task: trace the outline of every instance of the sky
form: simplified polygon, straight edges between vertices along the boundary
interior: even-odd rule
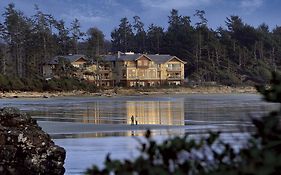
[[[106,39],[111,39],[110,34],[113,29],[119,25],[121,18],[126,17],[133,23],[133,16],[140,16],[146,28],[152,23],[163,27],[166,29],[168,25],[168,17],[172,8],[179,10],[179,14],[189,16],[191,17],[192,23],[196,23],[199,20],[193,16],[196,10],[205,10],[209,27],[215,29],[221,26],[225,27],[225,19],[231,15],[237,15],[241,17],[245,23],[256,27],[262,23],[267,23],[272,30],[276,25],[281,26],[281,0],[0,0],[0,14],[3,14],[8,3],[14,3],[17,9],[21,11],[27,16],[31,16],[35,13],[34,9],[34,5],[37,4],[42,12],[52,14],[57,19],[63,19],[68,26],[76,17],[80,21],[82,30],[84,32],[91,27],[97,27],[104,32]],[[0,17],[0,22],[3,22],[3,17]]]

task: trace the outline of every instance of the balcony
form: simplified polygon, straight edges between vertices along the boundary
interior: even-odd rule
[[[141,68],[145,69],[149,68],[149,65],[137,65],[137,68]]]
[[[99,68],[98,71],[106,72],[107,71],[111,71],[111,68],[107,67],[101,67],[103,68]]]
[[[132,67],[136,67],[138,65],[134,64],[130,63],[131,64],[125,64],[122,66],[126,68],[127,67],[131,68]]]
[[[132,80],[159,80],[159,77],[154,76],[148,77],[150,76],[128,76],[130,77],[125,78],[127,77],[123,77],[123,79]]]
[[[173,71],[177,72],[181,71],[181,68],[179,67],[171,67],[173,68],[168,67],[167,70],[168,71]]]
[[[108,80],[113,79],[109,76],[101,76],[103,77],[99,77],[98,80]]]
[[[172,76],[168,76],[168,78],[166,79],[171,80],[177,80],[181,79],[181,76],[179,75],[174,75]]]

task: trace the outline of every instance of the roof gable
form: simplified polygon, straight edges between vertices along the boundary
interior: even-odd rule
[[[86,62],[87,60],[83,57],[81,57],[76,60],[72,62]]]
[[[75,54],[76,55],[72,55],[62,56],[62,57],[70,61],[70,62],[74,62],[83,59],[81,60],[87,61],[88,60],[85,55],[81,55]]]
[[[186,62],[182,60],[175,56],[174,56],[167,61],[165,62],[169,62],[174,60],[180,62],[184,64],[186,64]]]
[[[121,54],[119,58],[117,55],[108,55],[104,57],[104,60],[109,61],[136,61],[144,57],[150,60],[151,61],[155,62],[157,64],[163,64],[171,60],[175,59],[180,62],[184,64],[186,64],[187,63],[175,56],[168,55],[162,54],[164,55],[142,54],[123,54],[122,56]]]
[[[151,60],[158,64],[162,64],[169,60],[172,56],[170,55],[147,55]]]
[[[152,61],[151,58],[150,58],[146,55],[144,54],[140,56],[134,61],[146,59],[147,60]]]

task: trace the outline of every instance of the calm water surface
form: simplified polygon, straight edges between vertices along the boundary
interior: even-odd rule
[[[17,107],[24,111],[28,112],[35,118],[41,121],[60,121],[101,124],[131,124],[131,115],[136,116],[139,124],[179,125],[193,126],[198,125],[197,130],[204,132],[211,126],[233,133],[238,131],[243,126],[250,125],[250,117],[256,117],[261,116],[266,112],[278,107],[271,103],[262,102],[261,96],[250,94],[229,94],[227,95],[177,95],[147,96],[101,97],[63,97],[44,99],[0,99],[0,107],[9,106]],[[133,137],[111,137],[117,134],[107,134],[107,137],[94,137],[97,136],[104,136],[95,134],[91,135],[77,135],[73,138],[55,139],[56,143],[64,147],[67,151],[67,158],[65,166],[67,170],[66,174],[80,174],[93,163],[101,165],[107,152],[111,152],[113,158],[129,158],[137,155],[136,149],[137,143]],[[156,132],[156,138],[161,138],[161,132]],[[187,129],[180,133],[191,132]],[[123,132],[121,135],[131,135]]]
[[[275,105],[268,103],[262,101],[260,95],[246,94],[233,94],[229,95],[186,95],[154,96],[116,97],[64,97],[44,99],[0,99],[0,106],[12,106],[17,107],[24,111],[28,112],[36,119],[44,121],[64,121],[103,124],[130,124],[130,119],[132,115],[137,116],[138,123],[143,124],[183,125],[186,125],[200,123],[219,123],[223,124],[228,123],[234,123],[244,121],[249,121],[249,116],[259,116],[266,111],[273,109]]]

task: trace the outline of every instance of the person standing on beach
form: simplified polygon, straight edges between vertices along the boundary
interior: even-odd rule
[[[131,125],[135,124],[134,123],[134,116],[132,114],[131,119]]]
[[[135,118],[135,124],[138,125],[137,116]]]

